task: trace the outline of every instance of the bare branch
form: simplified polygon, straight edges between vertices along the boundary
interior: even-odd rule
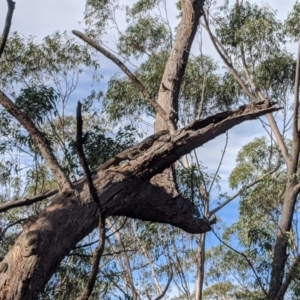
[[[43,201],[44,200],[58,193],[59,192],[58,189],[54,189],[56,190],[52,190],[33,197],[31,198],[26,198],[17,200],[13,200],[3,204],[0,207],[0,213],[8,211],[10,209],[18,207],[27,206],[28,206],[37,202]]]
[[[45,135],[37,129],[33,122],[29,119],[27,115],[20,109],[0,90],[0,103],[6,110],[10,114],[18,120],[21,124],[28,132],[31,136],[36,145],[39,149],[46,162],[58,184],[60,191],[64,191],[71,190],[72,188],[71,182],[59,164],[54,154],[49,141]]]
[[[77,113],[77,133],[75,146],[76,146],[78,156],[80,160],[81,165],[84,171],[87,181],[91,195],[93,199],[98,207],[100,211],[101,214],[102,212],[100,206],[100,204],[98,198],[97,191],[93,183],[92,177],[92,173],[91,173],[83,150],[83,145],[85,141],[85,139],[83,136],[82,127],[83,123],[81,111],[82,105],[78,100]]]
[[[263,292],[267,298],[267,299],[271,300],[267,292],[263,286],[263,285],[260,278],[255,269],[252,263],[248,257],[242,252],[239,251],[235,249],[229,245],[224,241],[216,234],[214,230],[212,230],[212,231],[218,240],[232,251],[240,255],[245,259],[252,270]]]
[[[279,163],[274,169],[267,173],[262,176],[256,180],[247,185],[246,185],[240,189],[237,193],[232,196],[219,205],[208,213],[208,218],[216,213],[225,206],[236,198],[245,190],[249,188],[250,188],[263,180],[263,179],[277,171],[279,167]]]
[[[228,132],[226,132],[226,138],[224,148],[222,151],[222,154],[216,171],[214,175],[209,188],[207,193],[210,194],[211,191],[215,181],[218,174],[224,158],[226,151],[228,143]]]
[[[220,56],[231,72],[237,82],[240,86],[244,92],[250,99],[253,102],[257,102],[258,100],[252,92],[250,91],[236,71],[232,63],[227,59],[228,55],[227,54],[223,54],[218,45],[217,39],[212,33],[205,13],[203,13],[203,17],[205,22],[205,27],[216,50]],[[277,142],[282,154],[284,159],[287,164],[289,163],[290,159],[287,149],[280,133],[276,122],[272,114],[266,114],[268,120],[276,138]],[[251,78],[245,65],[244,65],[246,73],[247,78],[250,84],[254,90],[257,90]],[[261,92],[257,91],[261,101],[268,101],[262,94]]]
[[[15,7],[15,2],[11,0],[7,0],[8,9],[7,13],[6,18],[4,29],[2,35],[1,43],[0,48],[0,59],[4,51],[8,37],[11,25],[13,14]]]
[[[99,244],[93,255],[92,271],[91,272],[86,286],[79,300],[87,300],[90,296],[93,290],[96,280],[99,268],[99,263],[104,250],[106,237],[105,232],[105,217],[97,194],[97,190],[94,185],[89,167],[83,150],[83,145],[85,141],[83,136],[82,127],[83,123],[81,110],[82,104],[78,101],[77,112],[77,127],[76,146],[78,155],[86,177],[90,193],[99,210],[99,236],[100,234]]]
[[[168,289],[173,278],[173,272],[171,268],[171,273],[166,286],[164,290],[161,295],[154,299],[157,300],[163,299],[163,298],[167,292]]]
[[[0,230],[0,241],[2,240],[4,236],[8,229],[27,220],[26,218],[21,218],[23,219],[18,219],[18,220],[9,224],[5,227],[5,229]]]
[[[116,64],[128,77],[135,86],[143,95],[148,101],[155,111],[157,113],[161,116],[166,124],[166,125],[170,131],[170,132],[174,132],[175,130],[174,126],[170,119],[160,105],[152,98],[150,94],[144,86],[136,77],[118,58],[103,47],[84,34],[76,30],[73,30],[72,33],[94,48],[105,56]]]
[[[226,54],[224,55],[220,49],[217,43],[217,39],[213,34],[211,30],[205,13],[203,13],[203,17],[205,22],[205,29],[206,29],[215,48],[218,53],[231,72],[235,79],[238,83],[244,92],[250,99],[253,102],[257,102],[257,100],[255,96],[250,92],[248,88],[238,74],[233,65],[226,57],[228,57],[228,55]]]
[[[100,217],[99,220],[99,233],[100,237],[99,244],[93,255],[92,271],[91,272],[86,286],[80,298],[80,300],[87,300],[90,296],[93,290],[96,281],[99,268],[99,263],[103,253],[105,244],[105,238],[106,240],[105,233],[105,218]]]

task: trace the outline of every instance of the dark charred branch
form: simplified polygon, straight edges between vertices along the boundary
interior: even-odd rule
[[[211,124],[205,120],[196,122],[176,132],[171,138],[169,134],[155,135],[152,141],[144,142],[130,149],[135,153],[131,159],[127,156],[127,161],[121,161],[117,159],[105,169],[99,168],[92,179],[102,208],[105,216],[125,216],[153,222],[167,223],[194,234],[206,232],[211,229],[211,221],[200,218],[198,209],[189,201],[178,195],[170,194],[163,188],[153,185],[149,181],[152,177],[162,172],[183,155],[211,140],[243,121],[254,119],[264,114],[278,110],[272,103],[262,103],[255,105],[245,106],[236,111],[223,113],[210,118]],[[75,186],[73,191],[58,194],[52,199],[52,204],[36,217],[29,226],[25,228],[10,251],[0,265],[0,270],[3,270],[0,277],[0,299],[35,299],[38,294],[58,267],[62,259],[89,233],[98,226],[99,212],[94,201],[91,197],[87,183],[83,181]],[[143,149],[139,153],[136,149]],[[56,248],[55,243],[59,243]]]
[[[8,37],[12,21],[13,14],[15,7],[15,2],[11,0],[7,0],[8,9],[5,22],[4,30],[3,30],[1,42],[0,47],[0,59],[4,51],[7,41]]]
[[[82,104],[78,101],[77,112],[77,130],[76,143],[75,143],[80,161],[85,174],[86,179],[90,194],[98,208],[99,212],[99,236],[100,234],[99,244],[95,251],[93,255],[92,269],[90,274],[86,285],[80,298],[80,300],[88,300],[93,290],[96,280],[99,268],[100,260],[104,250],[106,237],[105,232],[105,216],[99,200],[97,194],[97,190],[94,185],[92,178],[92,174],[89,168],[87,160],[84,153],[83,145],[85,141],[83,135],[82,126],[83,128],[82,111]]]

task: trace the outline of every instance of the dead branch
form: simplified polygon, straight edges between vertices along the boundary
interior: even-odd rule
[[[135,86],[143,95],[154,109],[156,113],[158,113],[163,119],[171,133],[175,131],[175,129],[173,124],[161,106],[152,98],[150,94],[145,87],[136,77],[116,56],[111,53],[106,49],[100,45],[84,34],[76,30],[73,30],[72,33],[94,48],[105,56],[116,64],[128,77]]]
[[[2,39],[0,47],[0,59],[4,51],[8,37],[11,25],[13,14],[15,7],[15,2],[11,0],[7,0],[8,9],[7,13],[6,18],[4,29],[2,35]]]
[[[83,169],[86,177],[90,193],[99,210],[99,225],[98,223],[100,237],[98,246],[93,255],[92,270],[89,276],[88,281],[84,290],[79,300],[88,300],[93,290],[96,280],[99,268],[99,263],[104,250],[106,237],[105,232],[105,216],[103,211],[97,194],[97,190],[94,185],[92,178],[92,174],[89,168],[88,163],[84,154],[83,145],[85,141],[82,130],[83,123],[81,110],[82,104],[78,101],[77,112],[77,130],[76,143],[75,143],[78,155]]]
[[[49,141],[45,135],[37,129],[33,122],[29,119],[27,115],[19,108],[0,90],[0,103],[6,110],[10,114],[19,121],[22,126],[26,129],[31,136],[36,145],[39,149],[42,155],[46,161],[52,173],[58,184],[59,188],[61,192],[71,190],[72,188],[71,182],[59,164],[57,159],[54,154]]]

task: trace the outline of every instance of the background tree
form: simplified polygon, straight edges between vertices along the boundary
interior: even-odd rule
[[[3,107],[3,127],[5,134],[2,144],[3,153],[27,153],[31,158],[27,174],[21,173],[25,165],[17,164],[13,174],[9,165],[3,164],[4,200],[0,212],[6,212],[2,232],[8,236],[4,241],[3,259],[0,266],[0,299],[33,299],[39,296],[64,299],[70,295],[77,298],[88,280],[91,251],[95,248],[95,235],[86,236],[96,228],[100,218],[107,218],[106,246],[92,297],[103,295],[138,299],[144,297],[163,297],[172,279],[188,299],[193,296],[189,289],[189,269],[193,268],[191,261],[182,262],[181,255],[187,252],[187,246],[181,242],[178,229],[155,224],[128,221],[127,218],[170,224],[191,233],[203,233],[210,230],[214,219],[200,212],[193,201],[193,191],[190,200],[180,194],[174,181],[174,163],[184,155],[238,124],[276,110],[273,102],[265,101],[236,109],[241,96],[241,89],[233,80],[233,76],[226,72],[219,74],[212,60],[205,56],[191,57],[192,64],[188,64],[191,48],[203,10],[203,1],[182,0],[179,6],[181,20],[174,39],[166,18],[153,18],[153,12],[161,7],[159,1],[139,1],[126,10],[129,27],[123,32],[117,26],[115,15],[118,4],[113,1],[87,1],[86,18],[88,29],[85,35],[75,30],[74,33],[119,66],[128,78],[116,77],[111,80],[103,104],[114,121],[136,114],[140,117],[145,113],[156,117],[155,134],[138,143],[133,135],[134,130],[131,126],[115,132],[105,121],[106,116],[93,109],[91,103],[103,96],[101,92],[93,91],[84,99],[85,141],[83,148],[93,175],[93,184],[97,191],[98,200],[93,200],[89,188],[90,182],[82,177],[84,172],[76,157],[74,147],[76,119],[66,112],[66,105],[82,73],[88,69],[97,77],[98,62],[86,46],[79,46],[65,34],[58,33],[46,38],[40,45],[32,40],[26,41],[14,34],[6,45],[1,61],[1,83],[0,102]],[[133,57],[143,59],[143,64],[133,72],[122,61],[101,45],[101,37],[112,23],[120,33],[117,51],[126,61]],[[135,270],[141,268],[146,261],[145,274],[151,271],[151,279],[141,275],[140,280],[144,287],[154,283],[155,288],[141,289],[136,282]],[[23,223],[22,229],[11,230],[12,226]],[[149,233],[158,240],[154,245],[149,238]],[[160,262],[159,268],[153,263],[154,258]],[[194,239],[190,236],[190,244],[196,246]],[[160,276],[169,278],[159,283]],[[153,65],[157,60],[165,63]],[[186,235],[182,235],[185,243],[188,239]],[[48,281],[45,294],[41,294]],[[27,176],[24,184],[21,179]],[[101,209],[97,210],[97,201]]]

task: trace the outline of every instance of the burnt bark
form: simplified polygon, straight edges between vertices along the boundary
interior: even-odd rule
[[[116,215],[131,217],[143,220],[170,224],[178,227],[190,233],[201,233],[209,231],[211,227],[210,222],[199,217],[198,209],[189,201],[183,198],[179,194],[169,193],[164,189],[154,185],[149,182],[152,177],[160,173],[183,155],[200,146],[238,124],[244,121],[256,118],[264,114],[279,109],[274,107],[272,103],[261,103],[256,105],[245,106],[234,112],[225,112],[201,121],[197,121],[178,131],[171,136],[166,132],[161,132],[120,154],[99,168],[93,176],[93,181],[105,217]],[[57,268],[62,260],[74,247],[81,240],[97,226],[99,217],[97,206],[91,197],[87,182],[83,181],[74,185],[73,191],[62,192],[54,197],[52,204],[39,215],[28,223],[14,245],[0,265],[0,300],[35,299]]]

